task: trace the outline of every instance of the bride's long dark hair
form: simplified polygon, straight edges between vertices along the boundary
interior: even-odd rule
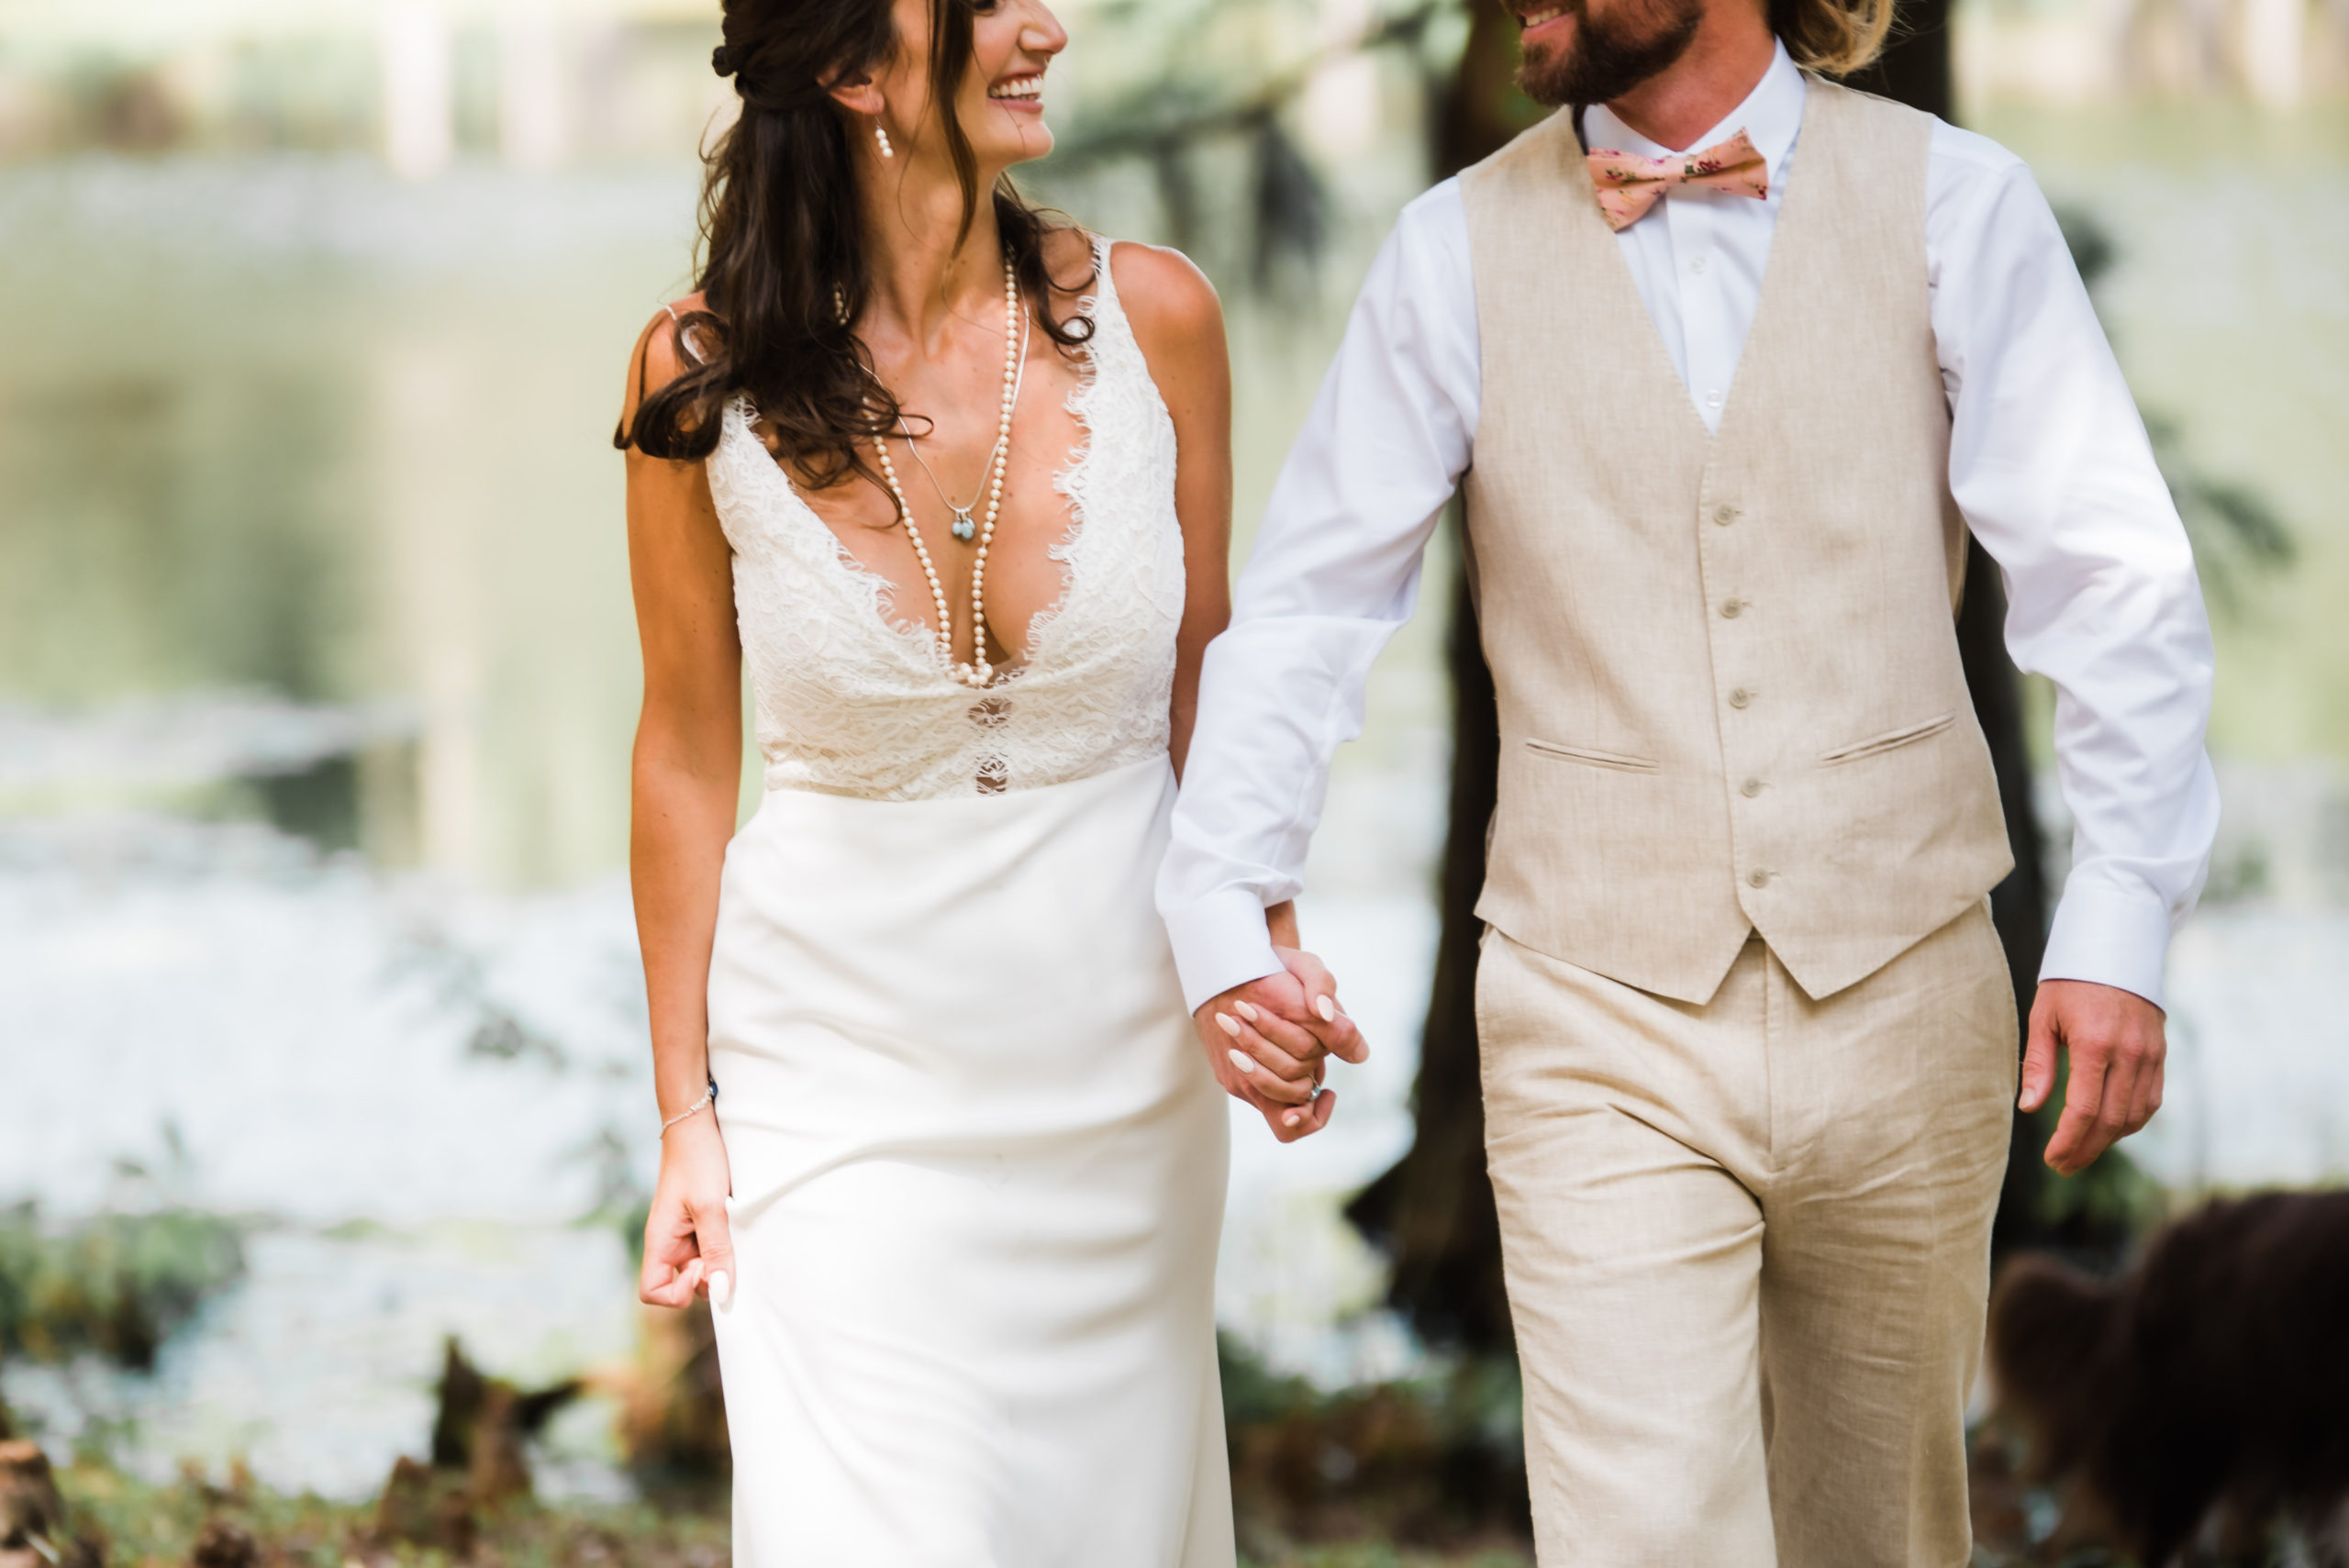
[[[879,70],[898,48],[889,0],[723,0],[722,39],[712,67],[734,80],[742,103],[739,119],[708,150],[700,214],[704,260],[696,283],[707,308],[688,313],[673,328],[685,372],[648,395],[615,435],[615,446],[675,461],[705,458],[716,446],[725,401],[746,394],[805,483],[821,489],[865,468],[859,445],[896,427],[901,412],[849,324],[862,313],[873,282],[858,195],[851,117],[826,89],[845,78]],[[973,0],[930,0],[930,89],[964,200],[960,239],[968,238],[981,197],[975,155],[956,115],[956,95],[973,58]],[[1057,320],[1043,251],[1049,224],[1005,179],[987,195],[1016,276],[1043,332],[1066,350],[1089,338],[1089,319]]]

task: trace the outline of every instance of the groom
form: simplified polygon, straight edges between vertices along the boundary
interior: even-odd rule
[[[1563,111],[1408,208],[1372,270],[1332,370],[1275,490],[1228,631],[1210,649],[1161,900],[1190,1003],[1219,1073],[1295,1137],[1317,1028],[1286,931],[1333,747],[1360,731],[1367,671],[1416,598],[1421,555],[1442,506],[1464,485],[1468,562],[1502,728],[1478,995],[1488,1147],[1520,1358],[1537,1543],[1544,1563],[1813,1568],[1964,1564],[1970,1555],[1962,1425],[1982,1342],[1988,1237],[2018,1087],[2012,994],[1985,895],[2011,867],[1991,769],[1952,626],[1967,548],[1990,550],[2009,585],[2009,650],[2054,685],[2056,762],[2076,825],[2072,869],[2049,939],[2019,1091],[2027,1108],[2052,1093],[2059,1048],[2071,1070],[2049,1163],[2071,1173],[2149,1118],[2162,1098],[2164,951],[2200,887],[2218,806],[2203,744],[2212,655],[2189,550],[2133,407],[2047,206],[2021,162],[1988,141],[1827,81],[1871,58],[1890,17],[1871,0],[1509,0],[1523,27],[1522,88]],[[1236,1039],[1265,1067],[1225,1066]]]

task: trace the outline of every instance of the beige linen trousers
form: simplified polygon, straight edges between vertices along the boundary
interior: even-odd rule
[[[1545,1568],[1961,1568],[1970,1557],[1963,1421],[1982,1345],[1990,1227],[2004,1169],[2017,1072],[2015,998],[1987,904],[1965,914],[1860,984],[1820,1002],[1809,999],[1758,938],[1749,940],[1709,1005],[1683,1004],[1630,987],[1487,932],[1477,983],[1490,1171],[1498,1203],[1509,1297],[1525,1378],[1525,1426],[1539,1559]]]

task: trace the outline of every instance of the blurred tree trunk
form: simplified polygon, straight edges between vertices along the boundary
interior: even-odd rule
[[[1969,552],[1956,635],[1974,705],[1990,750],[2016,869],[1992,891],[1992,910],[2015,988],[2018,1017],[2026,1028],[2044,950],[2049,901],[2040,828],[2035,814],[2020,678],[2003,645],[2003,624],[2007,603],[1999,573],[1987,552],[1975,546]],[[1954,121],[1954,88],[1949,35],[1950,0],[1903,0],[1892,41],[1876,65],[1853,79],[1853,84]],[[2044,1202],[2049,1174],[2040,1156],[2045,1129],[2018,1111],[2013,1118],[2009,1162],[1992,1237],[1994,1257],[2054,1241]]]
[[[1511,1349],[1496,1207],[1486,1172],[1474,996],[1480,925],[1472,912],[1484,881],[1486,834],[1496,796],[1499,741],[1491,673],[1482,656],[1464,575],[1454,592],[1446,656],[1455,702],[1450,817],[1440,875],[1441,933],[1414,1095],[1415,1142],[1399,1162],[1358,1195],[1347,1215],[1392,1261],[1389,1300],[1429,1342],[1478,1353]],[[1969,687],[1990,748],[2017,869],[1992,893],[1993,912],[2013,976],[2020,1015],[2026,1018],[2044,943],[2046,897],[2018,676],[2003,648],[2004,592],[1994,562],[1979,549],[1970,550],[1957,633]],[[1435,104],[1431,150],[1436,175],[1446,176],[1494,151],[1524,125],[1526,106],[1512,90],[1516,28],[1495,0],[1473,0],[1472,31],[1455,76]],[[1951,118],[1954,102],[1945,0],[1908,0],[1886,56],[1853,84]],[[2031,1123],[2018,1116],[1993,1242],[1998,1252],[2040,1240],[2043,1172]]]
[[[1485,878],[1486,828],[1496,800],[1499,740],[1492,676],[1482,653],[1465,572],[1454,584],[1446,656],[1454,708],[1448,828],[1440,873],[1441,932],[1413,1099],[1415,1140],[1399,1162],[1358,1195],[1345,1212],[1360,1231],[1388,1255],[1393,1272],[1387,1297],[1426,1341],[1475,1353],[1514,1350],[1503,1280],[1496,1204],[1486,1164],[1482,1097],[1474,1000],[1480,927],[1473,912]],[[1518,28],[1497,0],[1472,0],[1472,28],[1456,72],[1434,106],[1431,153],[1436,177],[1447,177],[1498,150],[1524,126],[1531,107],[1513,89]],[[1452,512],[1464,561],[1464,536],[1456,502]]]

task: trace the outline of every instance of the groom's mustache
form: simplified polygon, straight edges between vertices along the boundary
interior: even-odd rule
[[[1570,15],[1580,18],[1585,9],[1585,0],[1508,0],[1508,7],[1520,22],[1520,31]]]

